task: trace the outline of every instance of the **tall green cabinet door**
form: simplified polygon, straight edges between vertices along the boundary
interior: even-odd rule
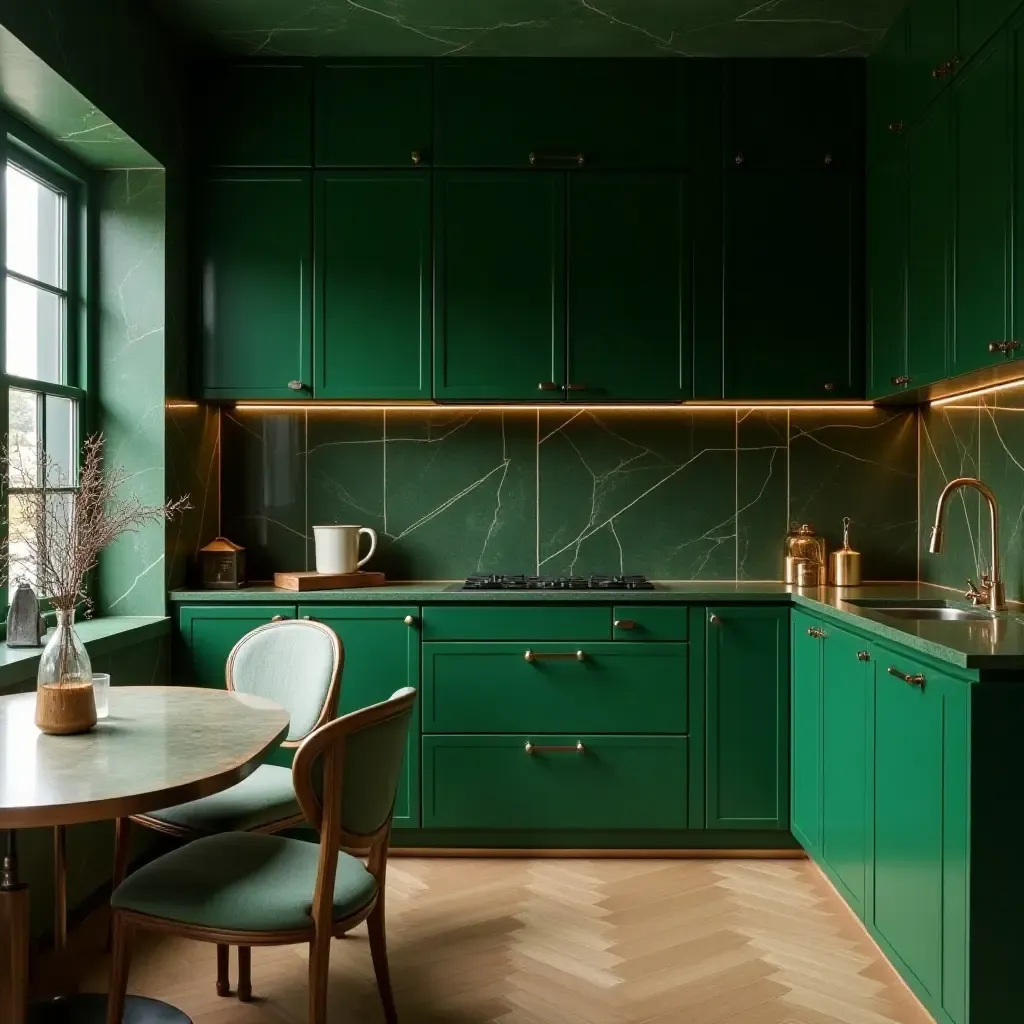
[[[328,399],[375,400],[429,399],[431,395],[431,265],[430,236],[431,204],[429,174],[415,171],[340,172],[318,172],[316,183],[315,397]]]
[[[564,397],[565,371],[565,174],[529,172],[445,172],[436,174],[435,244],[434,397],[441,401],[483,400],[558,401]]]
[[[907,318],[907,372],[914,387],[927,384],[946,377],[948,340],[950,328],[953,203],[953,168],[949,95],[947,91],[932,105],[925,119],[913,127],[907,137],[908,183]]]
[[[329,606],[321,605],[298,606],[298,617],[314,619],[330,627],[338,634],[344,648],[344,666],[341,689],[340,712],[344,714],[387,699],[398,689],[408,686],[420,688],[420,651],[419,608],[387,605]],[[410,727],[407,749],[395,804],[394,827],[418,827],[420,822],[420,713],[418,703]]]
[[[791,831],[799,843],[816,858],[821,857],[821,789],[822,639],[818,634],[822,632],[821,622],[801,612],[792,611],[791,621]]]
[[[955,375],[1005,360],[1004,355],[988,346],[1010,340],[1010,263],[1012,224],[1013,134],[1009,112],[1010,84],[1009,35],[1001,34],[952,85],[956,163],[955,292],[950,371]]]
[[[911,383],[906,372],[906,343],[907,227],[908,193],[905,155],[902,139],[888,160],[875,165],[869,172],[867,189],[868,285],[868,396],[874,398],[895,394]]]
[[[225,399],[308,399],[312,393],[312,341],[311,318],[312,292],[312,184],[308,171],[249,171],[209,178],[204,186],[201,245],[202,361],[201,389],[205,397]]]
[[[957,26],[960,57],[967,58],[979,50],[1020,5],[1020,0],[958,0],[957,15]]]
[[[863,389],[862,325],[857,320],[860,303],[853,303],[861,261],[853,257],[861,229],[854,230],[855,206],[852,176],[835,167],[809,171],[763,171],[743,167],[724,174],[724,398],[746,400],[826,400],[856,397]]]
[[[969,55],[957,53],[956,38],[957,0],[920,0],[909,7],[908,41],[911,111],[910,120],[915,120],[955,74],[958,63]]]
[[[706,643],[706,827],[710,829],[788,829],[790,821],[789,794],[789,609],[775,606],[724,606],[708,608]]]
[[[868,863],[868,715],[869,701],[868,686],[873,683],[873,667],[870,652],[862,639],[839,630],[826,627],[827,637],[823,640],[822,735],[822,856],[846,900],[862,916],[866,894]]]
[[[688,225],[689,182],[685,174],[588,173],[568,176],[568,397],[579,402],[621,401],[638,402],[679,401],[691,396],[691,246]]]
[[[867,141],[869,166],[888,161],[896,148],[902,146],[902,140],[909,125],[911,115],[908,93],[908,34],[907,29],[908,15],[905,10],[888,30],[881,44],[872,52],[867,61]]]

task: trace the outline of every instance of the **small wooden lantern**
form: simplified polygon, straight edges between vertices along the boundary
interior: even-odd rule
[[[203,587],[207,589],[238,589],[245,586],[245,548],[223,537],[217,537],[200,550]]]

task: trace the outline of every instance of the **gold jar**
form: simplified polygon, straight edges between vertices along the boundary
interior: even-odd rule
[[[830,561],[830,583],[837,587],[855,587],[861,585],[861,554],[850,547],[849,538],[849,530],[851,521],[848,517],[843,519],[843,546],[832,553]]]
[[[824,538],[816,534],[811,526],[807,524],[799,525],[794,523],[787,534],[784,549],[784,580],[786,584],[795,585],[799,584],[798,569],[801,563],[809,563],[817,568],[819,579],[823,576],[826,563],[826,547]],[[804,579],[808,578],[809,570],[804,569]]]

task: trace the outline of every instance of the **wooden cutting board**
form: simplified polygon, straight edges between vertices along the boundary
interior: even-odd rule
[[[274,573],[274,585],[279,588],[291,591],[304,592],[331,589],[341,589],[380,586],[385,584],[385,577],[383,573],[358,571],[353,573],[343,574],[323,574],[315,572],[300,572]]]

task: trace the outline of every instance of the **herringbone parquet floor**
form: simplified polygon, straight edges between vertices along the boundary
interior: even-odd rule
[[[401,1024],[828,1024],[925,1024],[930,1020],[904,988],[831,889],[808,862],[797,860],[474,860],[394,858],[389,866],[388,927],[392,971]],[[215,996],[213,947],[151,935],[137,944],[129,990],[169,1001],[189,1013],[197,1024],[305,1024],[305,947],[253,950],[254,1002],[247,1005]],[[364,927],[332,946],[331,1021],[376,1024],[382,1021]],[[97,955],[87,970],[85,988],[106,989],[106,961]]]

